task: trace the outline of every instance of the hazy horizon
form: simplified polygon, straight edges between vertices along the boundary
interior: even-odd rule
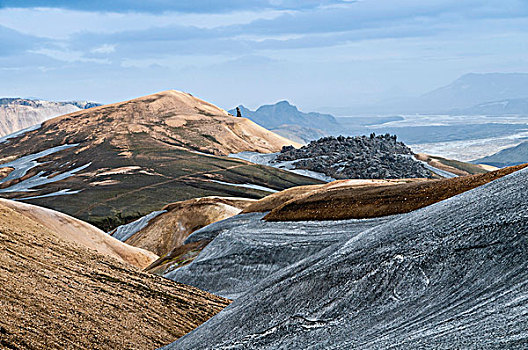
[[[450,83],[464,74],[498,72],[503,73],[528,72],[528,59],[525,54],[528,41],[528,4],[521,1],[433,1],[425,3],[411,0],[399,1],[224,1],[214,4],[201,1],[153,1],[145,3],[135,1],[95,2],[61,1],[22,1],[4,0],[0,8],[0,34],[4,48],[0,51],[1,97],[35,97],[51,100],[88,100],[104,103],[120,101],[169,89],[186,91],[224,108],[230,108],[240,104],[252,109],[285,99],[305,111],[327,112],[333,108],[353,109],[386,100],[417,96]]]

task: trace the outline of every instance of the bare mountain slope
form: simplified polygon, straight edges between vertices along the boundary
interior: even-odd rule
[[[94,250],[101,254],[107,255],[140,268],[144,268],[152,263],[158,256],[152,252],[126,244],[110,236],[96,227],[67,215],[56,211],[29,204],[4,199],[0,199],[0,204],[14,210],[19,213],[54,232],[66,241],[72,242]]]
[[[372,228],[354,232],[355,221],[342,221],[338,228],[335,221],[329,230],[320,227],[318,235],[330,234],[338,230],[351,233],[345,243],[338,242],[264,278],[261,282],[248,288],[228,307],[202,326],[164,349],[412,349],[525,349],[528,345],[528,238],[528,218],[527,214],[528,169],[523,169],[475,189],[419,210],[398,216]],[[257,238],[268,230],[257,222],[246,229],[246,241]],[[217,239],[228,236],[235,229],[222,232],[204,251],[213,256],[212,246]],[[302,235],[302,226],[295,230],[291,223],[281,223]],[[244,271],[232,264],[234,277]],[[274,242],[282,240],[279,235]]]
[[[5,177],[0,180],[0,195],[5,198],[15,198],[57,210],[89,222],[107,231],[161,208],[169,203],[198,197],[215,196],[228,196],[260,198],[274,191],[300,185],[320,183],[319,181],[280,170],[226,157],[227,154],[248,150],[260,152],[275,152],[292,143],[244,118],[233,117],[223,110],[188,94],[171,90],[119,103],[88,109],[45,121],[39,129],[26,132],[0,144],[0,167]]]
[[[144,273],[128,265],[63,239],[56,232],[0,202],[0,348],[13,349],[153,349],[172,341],[193,329],[226,306],[228,301],[197,289]]]
[[[408,181],[394,182],[392,186],[385,184],[366,186],[348,185],[345,181],[341,186],[331,183],[306,194],[292,199],[272,209],[270,213],[265,216],[264,220],[275,221],[328,220],[359,219],[379,217],[410,212],[446,199],[480,186],[524,168],[525,164],[482,174],[458,177],[446,179],[425,181]]]
[[[128,237],[124,241],[128,244],[148,250],[160,256],[165,255],[175,248],[181,246],[184,240],[193,232],[212,223],[235,215],[239,213],[254,201],[249,199],[229,197],[205,197],[172,203],[166,206],[142,228],[134,233],[134,226],[128,230],[124,227],[120,227],[116,230],[119,234]]]

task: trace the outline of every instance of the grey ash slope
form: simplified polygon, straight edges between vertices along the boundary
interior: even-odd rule
[[[332,246],[337,247],[360,232],[389,220],[389,218],[381,218],[362,220],[294,222],[279,223],[262,221],[263,213],[252,213],[240,215],[215,223],[193,233],[185,242],[186,244],[206,240],[211,242],[192,263],[164,274],[166,277],[185,284],[194,286],[218,295],[234,300],[258,283],[277,271]]]
[[[295,348],[316,349],[331,348],[392,349],[427,348],[519,349],[528,347],[528,213],[528,170],[522,170],[489,184],[436,204],[399,217],[387,223],[365,231],[346,242],[341,248],[329,254],[324,251],[278,272],[256,286],[211,320],[167,348],[182,349],[260,349]]]

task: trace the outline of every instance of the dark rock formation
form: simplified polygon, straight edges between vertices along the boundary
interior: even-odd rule
[[[319,172],[336,179],[382,179],[411,178],[428,178],[432,176],[430,171],[412,157],[413,153],[404,143],[398,142],[396,136],[388,134],[377,136],[373,133],[369,136],[345,137],[326,137],[313,141],[299,149],[290,146],[284,147],[281,152],[275,160],[277,162],[291,161],[295,169],[304,169]]]

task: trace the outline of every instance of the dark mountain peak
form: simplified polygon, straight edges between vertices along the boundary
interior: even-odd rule
[[[316,138],[335,133],[342,128],[337,121],[332,115],[313,112],[303,112],[286,100],[282,100],[274,104],[263,105],[253,111],[239,104],[239,106],[242,116],[248,118],[261,125],[285,137],[290,138],[295,137],[302,142],[307,142]],[[237,114],[236,108],[229,111],[233,116]]]

